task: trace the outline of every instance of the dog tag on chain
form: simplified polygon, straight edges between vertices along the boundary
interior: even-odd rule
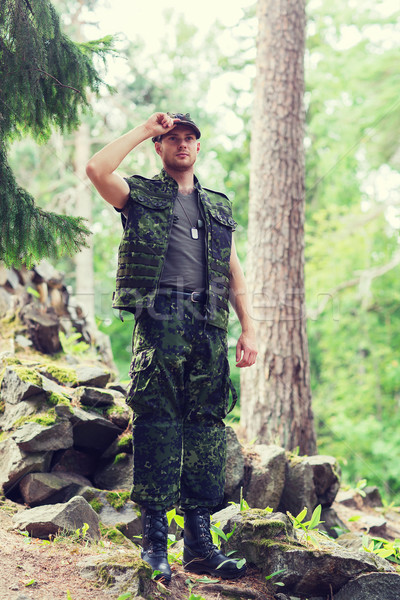
[[[191,230],[191,235],[192,239],[197,240],[199,238],[198,229],[194,227],[192,227]]]

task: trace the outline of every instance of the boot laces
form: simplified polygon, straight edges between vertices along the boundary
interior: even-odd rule
[[[154,515],[148,514],[146,517],[146,534],[149,544],[148,551],[152,553],[163,552],[167,552],[168,526],[168,522],[165,515]]]
[[[201,544],[204,550],[209,553],[213,553],[217,548],[212,541],[212,537],[210,529],[210,516],[208,511],[198,511],[198,521],[200,532]]]

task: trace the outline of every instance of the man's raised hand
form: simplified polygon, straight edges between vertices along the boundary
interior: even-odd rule
[[[163,135],[168,132],[174,128],[179,119],[174,119],[166,113],[159,112],[154,114],[145,122],[145,127],[149,133],[149,137],[154,137],[159,135]]]

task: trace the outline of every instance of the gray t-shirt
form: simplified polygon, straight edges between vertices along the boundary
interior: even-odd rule
[[[198,194],[196,189],[189,195],[178,194],[174,207],[174,217],[163,271],[160,282],[161,287],[169,287],[194,291],[201,291],[205,289],[206,281],[205,236],[204,220],[199,209]]]

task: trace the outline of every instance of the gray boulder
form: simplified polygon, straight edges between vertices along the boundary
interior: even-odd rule
[[[52,471],[57,473],[62,472],[74,473],[80,475],[90,477],[95,471],[97,462],[94,456],[85,452],[79,451],[73,448],[70,448],[65,451],[57,454],[53,462]]]
[[[133,470],[133,455],[123,454],[117,456],[113,461],[105,466],[100,468],[96,473],[93,480],[95,485],[99,488],[108,490],[119,489],[129,490],[132,486]]]
[[[351,580],[363,573],[384,570],[389,572],[395,570],[388,562],[373,554],[365,552],[350,552],[316,532],[308,540],[301,535],[295,536],[286,516],[279,513],[266,514],[264,510],[251,510],[236,514],[224,528],[225,533],[232,531],[236,524],[235,532],[224,546],[224,550],[235,550],[256,566],[266,575],[282,569],[286,570],[278,576],[285,586],[283,591],[287,593],[312,596],[318,596],[329,593],[331,589],[335,593]]]
[[[78,528],[82,528],[86,522],[89,526],[87,536],[92,539],[96,540],[100,538],[99,525],[99,519],[96,513],[83,497],[77,496],[66,503],[40,506],[17,513],[13,518],[14,527],[21,530],[28,531],[31,536],[41,538],[48,538],[50,534],[53,536],[63,531],[74,533]]]
[[[77,408],[73,408],[71,417],[70,417],[73,427],[74,447],[98,450],[101,454],[113,441],[121,432],[119,428],[111,422],[98,414],[87,411]]]
[[[114,402],[114,398],[111,392],[93,387],[83,386],[76,389],[75,396],[79,401],[82,405],[93,407],[99,407],[99,408],[112,406]]]
[[[334,596],[334,600],[399,600],[400,596],[400,575],[393,573],[369,573],[358,576],[341,588],[339,592]]]
[[[73,441],[72,424],[68,421],[62,421],[50,426],[44,426],[34,422],[30,422],[17,429],[13,434],[12,437],[22,451],[29,452],[42,452],[50,450],[53,451],[72,447]]]
[[[21,494],[25,504],[34,507],[43,504],[52,504],[64,502],[76,494],[79,489],[83,486],[91,485],[90,481],[82,476],[70,473],[30,473],[21,480],[19,485]]]
[[[86,386],[99,387],[101,388],[106,386],[109,381],[111,377],[110,372],[98,366],[89,366],[85,365],[76,367],[76,372],[78,383],[78,385]]]
[[[141,535],[142,531],[141,522],[138,506],[129,499],[124,502],[119,507],[114,500],[119,496],[118,492],[108,492],[90,487],[80,488],[77,493],[86,499],[96,511],[102,524],[108,527],[116,527],[128,538],[137,544],[137,536]]]
[[[125,593],[130,592],[132,598],[139,600],[143,597],[139,595],[147,588],[152,572],[151,567],[140,558],[138,550],[132,550],[128,557],[124,557],[119,554],[111,554],[84,558],[78,564],[80,575],[86,579],[92,580],[101,583],[106,579],[108,588],[113,597],[117,598]]]
[[[38,307],[33,304],[26,304],[21,310],[19,314],[22,321],[27,327],[29,336],[33,343],[36,349],[45,354],[53,354],[62,350],[59,337],[60,323],[58,317],[53,309],[49,308],[44,312]]]
[[[39,395],[42,391],[42,383],[40,375],[30,368],[19,366],[7,366],[4,372],[0,390],[1,394],[1,398],[3,402],[14,405],[32,396]]]
[[[21,419],[27,418],[41,413],[43,409],[48,410],[46,394],[44,393],[29,397],[25,400],[18,402],[18,404],[12,404],[6,403],[4,413],[0,417],[0,428],[6,432],[12,430],[17,422],[20,422]]]
[[[340,470],[335,458],[328,456],[322,456],[300,457],[288,454],[287,459],[285,484],[279,509],[284,512],[288,511],[296,515],[305,507],[308,509],[307,518],[310,518],[313,511],[317,505],[321,504],[323,508],[331,506],[335,498],[339,488],[340,482]]]
[[[313,479],[315,487],[315,492],[317,496],[317,504],[321,504],[324,507],[330,507],[334,501],[339,490],[340,484],[341,472],[340,467],[337,461],[334,457],[325,455],[316,455],[314,456],[306,457],[305,462],[311,466],[313,471]]]
[[[240,495],[240,489],[243,485],[245,462],[242,448],[239,442],[235,432],[231,427],[226,427],[227,443],[226,477],[224,493],[227,501],[239,501]]]
[[[32,472],[45,472],[49,468],[52,456],[52,452],[38,453],[27,453],[20,449],[14,440],[9,438],[0,443],[0,487],[3,487],[4,492],[11,493],[21,478],[25,475]]]
[[[255,508],[265,508],[269,507],[276,510],[280,502],[285,483],[286,458],[284,449],[274,445],[256,445],[252,447],[252,455],[250,480],[245,490],[245,497],[250,507]]]

